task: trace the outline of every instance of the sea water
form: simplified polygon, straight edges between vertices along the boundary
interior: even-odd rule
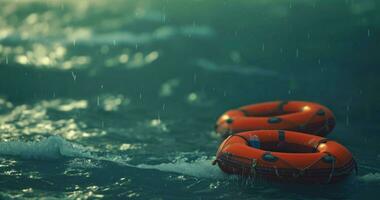
[[[378,91],[379,81],[379,3],[374,0],[350,1],[303,1],[285,0],[247,1],[243,0],[225,1],[215,0],[193,1],[144,0],[126,1],[0,1],[0,199],[377,199],[380,182],[379,112],[380,108]],[[350,150],[358,163],[359,173],[337,184],[323,185],[305,185],[270,182],[263,180],[249,180],[224,174],[218,167],[211,164],[221,140],[212,130],[216,120],[226,110],[248,104],[274,100],[301,100],[318,102],[329,107],[336,115],[337,125],[328,138],[338,141]]]

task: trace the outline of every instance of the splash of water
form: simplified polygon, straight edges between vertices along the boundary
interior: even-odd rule
[[[25,142],[21,141],[14,141],[0,142],[0,155],[17,156],[28,159],[58,159],[64,157],[76,157],[93,158],[93,156],[87,149],[82,146],[68,142],[59,136],[51,136],[40,141]]]
[[[144,169],[152,169],[161,171],[165,172],[169,172],[182,174],[196,177],[201,178],[209,178],[216,179],[225,178],[226,175],[222,173],[220,169],[216,166],[211,165],[213,159],[203,157],[196,160],[190,162],[185,159],[181,159],[174,161],[176,162],[168,163],[164,163],[152,165],[146,164],[140,164],[136,166],[137,168]]]

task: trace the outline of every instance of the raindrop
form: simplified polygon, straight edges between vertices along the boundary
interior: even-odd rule
[[[262,51],[265,51],[265,44],[263,42],[262,47]]]
[[[318,64],[321,64],[321,59],[319,57],[318,62]]]
[[[73,43],[74,48],[76,45],[76,40],[74,38]]]
[[[299,49],[297,47],[296,52],[296,56],[298,59],[299,55]]]
[[[166,8],[164,5],[162,8],[162,12],[161,19],[163,23],[166,23],[166,16],[165,12]],[[166,1],[165,3],[167,3]]]
[[[349,117],[350,106],[348,104],[346,107],[347,114],[346,112],[346,126],[349,126],[350,122]]]
[[[280,48],[280,53],[283,54],[283,48]]]
[[[367,32],[368,37],[370,37],[370,33],[371,35],[370,30],[371,29],[368,29]]]
[[[73,78],[73,79],[75,82],[77,77],[74,72],[72,70],[71,74]]]
[[[311,34],[310,31],[307,35],[308,40],[312,39],[311,38]]]
[[[347,113],[346,118],[346,126],[349,126],[350,122],[349,119],[349,115]]]
[[[190,102],[194,102],[198,99],[198,95],[194,92],[193,92],[189,94],[187,98],[188,101]]]
[[[163,104],[162,106],[162,110],[165,111],[165,106],[167,105]]]
[[[101,97],[97,96],[97,106],[100,106],[100,98]]]
[[[8,64],[8,56],[5,56],[5,63]]]
[[[113,40],[113,45],[116,46],[116,40]]]

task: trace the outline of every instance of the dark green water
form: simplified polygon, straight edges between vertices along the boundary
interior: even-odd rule
[[[204,0],[194,1],[170,0],[134,1],[13,1],[1,0],[0,8],[0,199],[22,198],[39,199],[102,199],[335,199],[377,199],[380,185],[380,115],[379,75],[380,69],[380,15],[379,2],[374,0],[320,1],[269,0],[245,1]],[[247,104],[273,100],[302,100],[318,102],[329,107],[337,116],[337,126],[328,137],[346,146],[353,154],[359,164],[359,173],[336,185],[293,185],[260,181],[246,184],[236,177],[227,176],[210,163],[221,140],[212,132],[216,118],[226,110]]]

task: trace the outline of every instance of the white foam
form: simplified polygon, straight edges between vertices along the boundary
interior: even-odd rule
[[[217,167],[219,166],[214,166],[211,164],[213,160],[214,159],[206,158],[201,158],[190,162],[183,159],[175,161],[176,162],[170,163],[163,163],[154,165],[144,164],[140,164],[136,166],[137,168],[144,169],[153,169],[165,172],[172,172],[187,175],[196,177],[201,178],[209,178],[218,179],[225,178],[226,175]]]
[[[75,158],[71,160],[70,160],[67,165],[69,168],[70,169],[86,169],[97,168],[101,167],[100,163],[96,160],[85,158]]]
[[[358,177],[358,180],[365,182],[380,182],[380,173],[376,173],[378,172],[374,173],[369,173],[362,176]]]
[[[0,155],[17,156],[24,158],[31,159],[58,159],[64,157],[75,157],[94,158],[89,151],[83,147],[79,145],[71,143],[58,136],[51,136],[40,141],[35,142],[35,141],[31,142],[15,141],[0,142]]]
[[[78,167],[79,165],[85,168],[91,168],[98,167],[98,163],[91,161],[92,160],[113,162],[120,165],[142,169],[151,169],[166,172],[170,172],[201,178],[225,179],[226,175],[216,166],[211,165],[213,158],[209,158],[204,156],[194,161],[189,161],[185,158],[179,158],[170,163],[150,164],[144,164],[132,165],[127,162],[131,159],[125,156],[105,155],[101,156],[96,154],[96,153],[85,147],[68,141],[59,136],[51,136],[40,141],[22,142],[24,141],[14,141],[0,142],[0,155],[15,156],[26,159],[41,160],[55,160],[67,157],[75,159],[69,163],[69,167]],[[87,158],[91,160],[83,160],[79,158]]]

